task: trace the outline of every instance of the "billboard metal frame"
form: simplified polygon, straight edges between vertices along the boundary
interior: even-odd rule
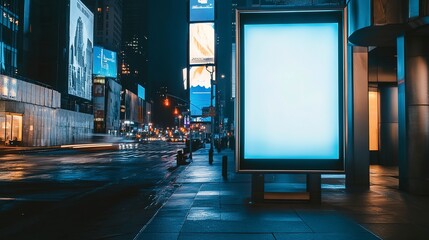
[[[344,173],[345,167],[345,154],[346,150],[345,139],[346,127],[345,123],[346,117],[344,114],[346,105],[346,77],[347,71],[345,67],[347,63],[346,58],[347,51],[346,42],[347,27],[345,23],[346,13],[343,9],[295,9],[291,10],[237,10],[237,27],[236,76],[236,120],[237,124],[236,129],[236,171],[240,173]],[[243,29],[244,24],[249,23],[258,23],[264,16],[270,18],[268,21],[278,20],[281,23],[306,23],[331,22],[334,18],[338,23],[338,43],[339,49],[338,54],[338,79],[339,83],[338,87],[339,117],[339,155],[338,159],[248,159],[244,158],[244,79],[244,72]],[[251,19],[250,15],[258,17]],[[284,20],[288,17],[293,20]],[[244,20],[242,16],[246,16]]]

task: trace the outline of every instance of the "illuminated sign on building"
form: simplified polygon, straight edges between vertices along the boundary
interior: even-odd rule
[[[213,21],[214,19],[215,13],[215,0],[190,0],[190,20],[191,22],[200,21]]]
[[[93,36],[94,14],[79,0],[70,0],[69,19],[70,24],[69,29],[69,44],[68,89],[68,93],[72,95],[86,99],[91,100],[92,79],[93,63]]]
[[[100,47],[94,47],[94,51],[93,74],[98,76],[116,78],[117,76],[117,56],[116,52],[111,51]]]
[[[239,143],[237,167],[239,171],[291,171],[343,171],[343,96],[343,66],[342,11],[312,12],[279,12],[264,13],[256,12],[240,12],[239,47],[239,76],[237,88],[239,88],[237,113],[238,117],[238,137]]]
[[[190,48],[190,65],[201,64],[213,64],[215,56],[215,34],[214,23],[195,23],[189,25],[190,29],[190,36],[189,40]]]
[[[143,86],[139,85],[138,86],[138,97],[144,100],[145,100],[145,88]]]
[[[202,116],[202,108],[210,106],[211,96],[211,86],[210,77],[211,79],[210,73],[206,70],[205,66],[195,66],[190,68],[190,98],[191,106],[190,108],[192,116]],[[210,117],[201,119],[204,121],[210,121]],[[213,77],[216,75],[213,73]],[[213,103],[214,106],[214,100]]]

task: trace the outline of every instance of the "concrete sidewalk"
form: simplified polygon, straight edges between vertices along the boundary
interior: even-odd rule
[[[193,161],[181,174],[176,183],[178,187],[176,191],[151,220],[148,224],[144,226],[134,239],[144,240],[155,239],[159,240],[170,239],[202,239],[206,240],[217,239],[278,239],[348,239],[380,239],[342,212],[336,210],[332,205],[325,203],[322,195],[322,205],[313,205],[305,203],[274,203],[250,204],[251,175],[247,174],[236,174],[232,150],[224,150],[220,154],[215,151],[214,162],[211,166],[208,162],[208,149],[201,149],[193,154]],[[228,157],[228,180],[223,180],[221,159],[224,154]],[[344,192],[340,186],[337,191]]]

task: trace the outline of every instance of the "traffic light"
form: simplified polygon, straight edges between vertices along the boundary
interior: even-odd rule
[[[168,98],[165,98],[164,101],[164,106],[168,106],[166,107],[170,106],[170,103]]]
[[[174,110],[174,115],[178,115],[179,113],[178,109],[176,107]]]

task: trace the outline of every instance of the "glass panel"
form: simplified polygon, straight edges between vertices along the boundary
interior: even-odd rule
[[[0,142],[2,142],[2,144],[5,140],[5,126],[6,124],[5,120],[5,116],[4,115],[0,115]]]
[[[22,141],[22,116],[13,116],[12,135],[12,140]]]
[[[5,130],[6,131],[5,136],[5,140],[8,141],[6,140],[11,140],[11,131],[12,119],[11,115],[6,115],[6,119]]]

